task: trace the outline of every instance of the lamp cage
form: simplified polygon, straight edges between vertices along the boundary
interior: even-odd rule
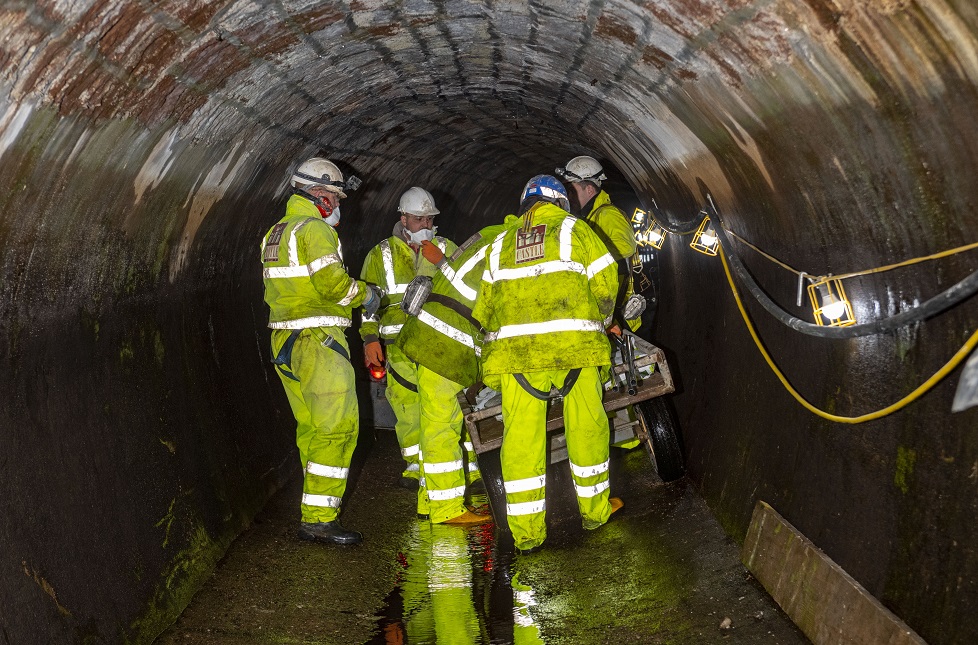
[[[668,234],[668,231],[653,218],[650,221],[649,226],[645,234],[645,244],[656,249],[661,249]]]
[[[821,326],[844,327],[856,324],[851,303],[847,297],[841,280],[836,278],[828,277],[811,284],[807,287],[813,310],[816,323]]]
[[[710,218],[704,210],[700,212],[705,216],[695,233],[692,241],[689,246],[698,252],[711,256],[717,256],[720,243],[712,224]]]

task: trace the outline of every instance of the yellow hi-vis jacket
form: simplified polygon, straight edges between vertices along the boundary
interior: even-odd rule
[[[376,315],[371,317],[364,315],[360,330],[360,334],[365,343],[381,339],[389,341],[395,338],[408,316],[399,306],[406,288],[413,278],[419,275],[432,276],[439,272],[439,268],[427,261],[420,252],[415,252],[403,238],[393,235],[368,251],[360,276],[364,281],[380,286],[386,294]],[[446,256],[451,255],[458,247],[448,239],[437,236],[432,241]],[[440,264],[442,270],[448,267],[447,259]]]
[[[607,192],[602,190],[594,197],[591,210],[583,217],[606,245],[616,262],[626,261],[623,270],[627,271],[627,283],[619,285],[620,289],[624,289],[620,304],[634,293],[633,280],[631,272],[633,258],[637,249],[636,239],[629,219],[620,209],[613,204]],[[626,321],[633,332],[641,326],[641,318]]]
[[[632,227],[628,218],[620,209],[613,205],[607,192],[602,190],[595,196],[590,212],[583,216],[606,245],[615,260],[629,259],[636,253],[637,245]]]
[[[588,225],[553,204],[540,202],[522,216],[520,225],[497,236],[489,251],[480,291],[473,312],[486,331],[482,353],[483,378],[486,384],[498,390],[500,374],[571,369],[581,367],[610,365],[610,345],[604,329],[610,324],[618,286],[617,267],[605,245]]]
[[[410,359],[445,378],[466,387],[473,385],[479,380],[479,356],[481,352],[481,330],[472,320],[471,311],[481,283],[488,247],[503,230],[518,223],[518,218],[509,214],[504,224],[486,227],[468,239],[449,259],[449,267],[433,277],[432,292],[418,317],[408,317],[398,336],[396,344]]]
[[[286,206],[286,214],[264,237],[261,246],[263,268],[264,298],[270,309],[268,327],[275,329],[300,329],[320,327],[349,327],[352,308],[360,305],[368,294],[364,283],[353,279],[347,273],[343,263],[341,246],[336,231],[324,221],[315,205],[308,199],[293,194]]]

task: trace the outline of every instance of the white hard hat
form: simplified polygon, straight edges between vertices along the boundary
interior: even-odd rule
[[[438,215],[440,211],[436,208],[434,199],[428,191],[419,187],[412,187],[402,194],[399,203],[398,211],[403,214],[408,214],[422,217]]]
[[[303,162],[291,177],[291,186],[301,188],[308,188],[312,186],[321,186],[343,198],[347,197],[344,191],[345,185],[342,173],[334,163],[324,158],[314,157]]]
[[[557,174],[563,179],[571,183],[576,183],[584,181],[589,181],[600,187],[601,181],[607,178],[600,163],[595,159],[589,156],[579,156],[572,159],[567,163],[565,168],[557,168]]]

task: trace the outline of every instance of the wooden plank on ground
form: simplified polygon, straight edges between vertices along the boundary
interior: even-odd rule
[[[815,645],[834,644],[926,645],[925,641],[867,591],[855,580],[765,502],[758,500],[741,556],[743,563],[761,583],[789,616]]]

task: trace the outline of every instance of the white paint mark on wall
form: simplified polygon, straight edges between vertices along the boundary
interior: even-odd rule
[[[744,153],[748,155],[754,162],[773,192],[777,192],[765,164],[759,148],[756,142],[753,138],[736,120],[730,113],[724,112],[727,122],[723,122],[723,126],[728,132]],[[728,123],[732,125],[737,131],[732,130]]]
[[[617,167],[644,168],[651,167],[653,159],[658,154],[660,163],[671,166],[677,176],[689,189],[693,195],[702,198],[696,179],[702,180],[713,191],[714,197],[731,193],[731,188],[715,156],[688,126],[667,107],[663,104],[645,105],[645,113],[635,116],[635,129],[626,138],[634,139],[632,145],[624,146],[617,150],[604,150]],[[649,140],[655,143],[656,154],[644,158],[627,156],[624,151],[648,149],[642,140]],[[641,185],[640,178],[628,176],[633,185]]]
[[[175,157],[173,147],[179,132],[179,128],[174,128],[165,136],[160,139],[146,160],[136,177],[134,183],[135,197],[134,206],[139,203],[146,190],[151,188],[155,189],[161,182],[169,169]]]
[[[171,284],[184,267],[195,237],[204,219],[214,204],[220,200],[236,177],[244,167],[249,158],[248,152],[238,155],[242,145],[239,141],[223,159],[212,167],[188,200],[192,201],[188,218],[179,243],[172,257],[169,276]],[[234,166],[228,170],[233,162]]]
[[[3,116],[0,119],[0,157],[2,157],[7,150],[16,140],[34,109],[34,105],[28,102],[21,103],[11,102],[3,112]]]

